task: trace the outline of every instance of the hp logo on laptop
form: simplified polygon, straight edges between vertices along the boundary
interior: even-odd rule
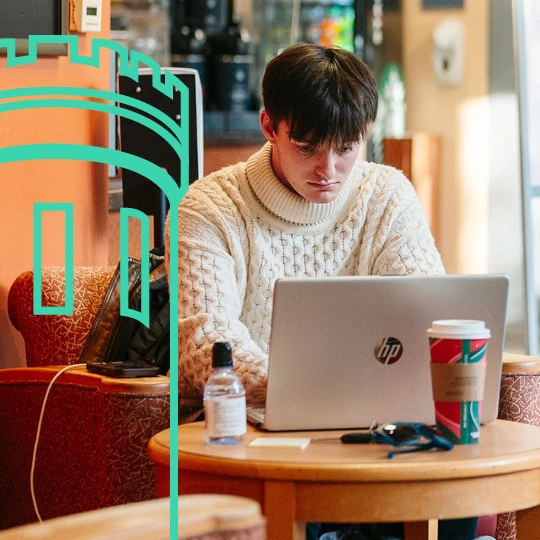
[[[374,350],[374,355],[378,362],[384,365],[390,365],[397,362],[401,358],[403,351],[403,346],[399,340],[393,337],[385,337],[376,346]]]

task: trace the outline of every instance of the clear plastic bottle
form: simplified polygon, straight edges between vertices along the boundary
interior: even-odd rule
[[[206,443],[217,445],[234,445],[243,442],[246,432],[246,397],[244,388],[240,380],[233,370],[232,351],[229,342],[215,342],[213,349],[213,370],[204,388],[204,399],[206,430]]]

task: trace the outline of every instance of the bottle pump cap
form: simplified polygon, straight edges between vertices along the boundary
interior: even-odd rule
[[[232,356],[232,350],[231,345],[227,342],[215,342],[213,346],[213,359],[212,363],[213,367],[232,367],[233,363]]]

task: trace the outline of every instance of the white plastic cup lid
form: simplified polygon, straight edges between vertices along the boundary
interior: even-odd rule
[[[450,319],[446,320],[437,320],[433,321],[431,327],[426,331],[429,337],[453,339],[487,339],[491,337],[491,332],[485,325],[485,321],[475,320],[469,320]]]

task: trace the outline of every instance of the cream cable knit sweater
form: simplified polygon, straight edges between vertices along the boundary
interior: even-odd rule
[[[273,286],[276,279],[283,276],[333,276],[338,275],[433,274],[445,271],[414,189],[402,173],[390,167],[358,161],[335,201],[326,204],[310,203],[282,185],[273,172],[271,165],[271,145],[267,144],[246,162],[231,166],[199,180],[190,188],[179,207],[179,408],[182,421],[194,419],[202,409],[202,392],[211,368],[211,351],[214,341],[227,340],[233,347],[236,371],[240,376],[248,393],[248,402],[264,401],[264,392],[260,384],[261,377],[266,374]],[[168,223],[165,242],[169,245]]]

